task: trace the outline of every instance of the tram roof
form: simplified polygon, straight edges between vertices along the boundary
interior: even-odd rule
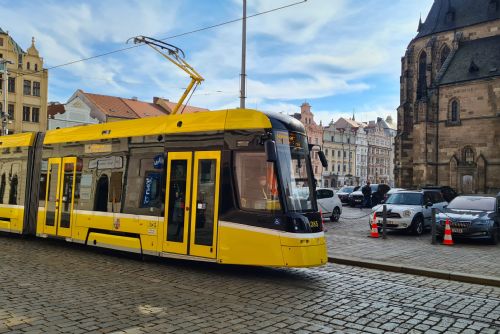
[[[249,129],[264,129],[273,127],[269,116],[259,111],[250,109],[231,109],[227,110],[201,112],[189,114],[171,115],[113,122],[91,125],[66,128],[47,131],[44,140],[44,144],[48,144],[61,143],[71,141],[85,141],[114,138],[118,138],[162,134],[169,134],[190,133],[208,131],[236,130]]]
[[[35,133],[29,132],[27,133],[22,133],[5,136],[1,136],[0,139],[0,148],[23,147],[27,147],[32,145],[35,137]]]

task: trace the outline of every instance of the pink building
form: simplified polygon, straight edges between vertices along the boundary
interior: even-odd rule
[[[309,144],[314,144],[320,146],[312,149],[314,150],[318,150],[323,147],[323,127],[320,121],[319,125],[315,123],[314,119],[314,115],[311,111],[311,106],[306,102],[301,105],[301,113],[295,113],[293,116],[301,122],[305,126],[308,138]],[[318,156],[315,152],[312,156],[312,160],[313,172],[316,179],[320,181],[322,176],[323,168]]]

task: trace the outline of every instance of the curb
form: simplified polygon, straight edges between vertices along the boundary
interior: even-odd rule
[[[491,276],[469,274],[463,273],[429,269],[421,267],[390,264],[383,262],[371,260],[363,260],[355,258],[343,257],[328,257],[328,262],[345,265],[355,266],[392,272],[409,274],[449,280],[468,283],[500,287],[500,278]]]

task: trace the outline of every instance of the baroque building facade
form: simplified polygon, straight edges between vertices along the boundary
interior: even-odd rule
[[[309,103],[305,102],[301,105],[301,113],[296,113],[292,116],[300,121],[305,127],[308,138],[309,144],[318,145],[312,149],[316,151],[323,147],[323,128],[321,123],[317,124],[314,119],[314,115],[311,111],[311,107]],[[320,181],[322,177],[323,169],[321,162],[317,154],[311,154],[312,160],[313,173],[316,179],[316,180]]]
[[[7,126],[9,134],[34,131],[45,131],[47,128],[47,106],[48,84],[48,71],[43,68],[43,60],[35,46],[35,41],[33,37],[31,45],[25,52],[8,33],[0,28],[0,59],[12,62],[6,65],[8,73],[7,86],[3,88],[3,80],[0,79],[1,85],[0,103],[3,108],[5,88],[7,88],[7,94],[8,98],[7,107],[9,122]],[[3,68],[0,68],[0,72],[3,78]]]
[[[398,114],[395,160],[396,185],[403,187],[417,187],[429,184],[450,185],[462,193],[497,193],[500,189],[500,0],[435,0],[425,22],[420,21],[417,35],[410,43],[402,59],[401,70],[400,104]]]

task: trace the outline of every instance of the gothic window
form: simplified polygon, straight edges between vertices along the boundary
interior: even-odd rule
[[[456,99],[451,100],[449,107],[448,122],[448,123],[454,125],[460,124],[460,108],[459,101]]]
[[[417,94],[417,99],[420,99],[426,96],[427,84],[426,80],[427,64],[427,56],[425,51],[422,51],[422,52],[419,58],[418,69],[418,73]]]
[[[474,162],[474,152],[472,148],[470,147],[465,147],[463,151],[463,161],[467,164],[473,164]]]
[[[442,48],[440,58],[440,68],[441,68],[448,57],[450,53],[450,48],[446,45]]]

